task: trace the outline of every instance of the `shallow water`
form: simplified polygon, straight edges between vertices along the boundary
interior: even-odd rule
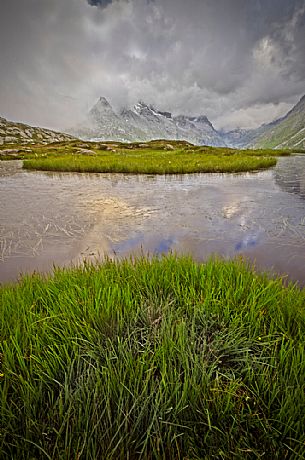
[[[203,260],[215,253],[227,258],[243,255],[255,262],[257,267],[285,275],[305,285],[305,155],[279,159],[278,164],[274,169],[257,173],[235,174],[203,174],[164,176],[109,174],[82,174],[30,172],[21,170],[21,162],[0,162],[0,282],[16,280],[21,272],[48,271],[54,265],[65,265],[78,262],[83,258],[92,259],[106,255],[113,257],[124,257],[131,254],[176,252],[191,255],[198,260]]]

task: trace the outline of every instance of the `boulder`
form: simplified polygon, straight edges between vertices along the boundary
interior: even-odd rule
[[[4,150],[0,150],[0,156],[18,156],[19,152],[21,152],[21,150],[19,149],[2,149]]]
[[[96,152],[92,151],[94,150],[86,149],[80,149],[82,148],[78,149],[74,153],[82,155],[92,156],[96,155]]]
[[[4,139],[5,143],[17,143],[18,141],[19,140],[15,137],[10,136],[6,136]]]
[[[106,144],[97,144],[97,148],[100,150],[106,150],[104,151],[108,150],[109,146]]]

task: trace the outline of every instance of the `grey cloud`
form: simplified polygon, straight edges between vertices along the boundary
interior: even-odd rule
[[[255,0],[248,2],[241,0],[142,0],[56,0],[51,2],[2,0],[0,19],[0,53],[0,114],[12,119],[21,119],[26,122],[59,128],[73,124],[95,101],[98,96],[104,95],[117,107],[131,104],[140,99],[177,113],[182,112],[193,114],[206,113],[218,127],[253,126],[285,112],[305,91],[304,37],[305,33],[305,0]]]
[[[88,4],[92,6],[99,6],[104,7],[113,2],[111,1],[113,0],[88,0]]]

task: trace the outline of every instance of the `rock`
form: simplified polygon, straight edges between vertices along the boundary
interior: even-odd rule
[[[176,149],[172,146],[174,145],[168,144],[167,143],[164,147],[165,150],[174,150]]]
[[[2,149],[4,150],[0,150],[0,156],[18,156],[19,152],[21,152],[21,150],[19,149]]]
[[[97,148],[100,150],[105,150],[105,151],[109,148],[107,144],[97,144]]]
[[[117,151],[113,148],[109,147],[107,147],[106,151],[112,152],[116,152]]]
[[[92,151],[94,150],[86,149],[77,149],[75,153],[78,154],[84,155],[88,155],[91,156],[96,155],[96,152]]]
[[[18,141],[19,140],[15,137],[10,136],[6,136],[5,138],[4,136],[4,142],[7,143],[17,143]]]

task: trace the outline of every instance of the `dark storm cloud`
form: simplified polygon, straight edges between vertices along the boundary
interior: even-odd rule
[[[88,109],[99,95],[104,95],[117,107],[134,103],[139,98],[176,113],[206,113],[218,127],[254,126],[283,114],[305,91],[305,61],[304,56],[305,18],[305,0],[217,0],[112,0],[54,0],[50,1],[32,0],[2,0],[0,10],[0,115],[33,123],[57,127],[69,126]]]
[[[113,0],[88,0],[88,4],[92,6],[99,6],[104,7],[113,2],[111,1]]]

